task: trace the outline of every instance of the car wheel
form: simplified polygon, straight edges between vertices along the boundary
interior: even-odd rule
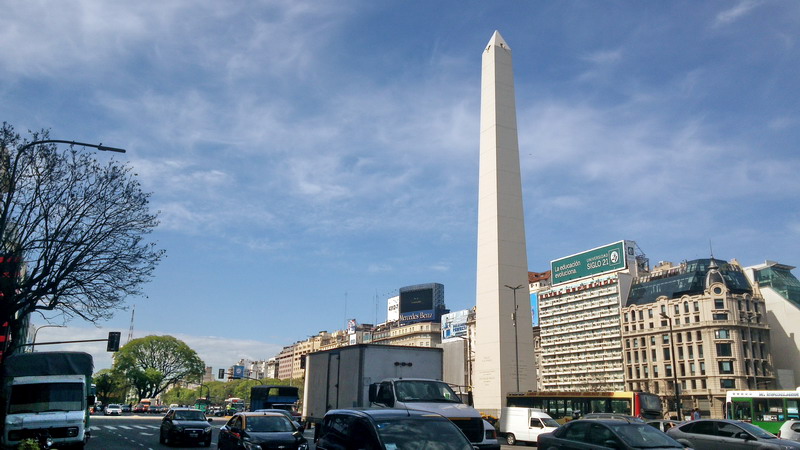
[[[159,435],[159,443],[163,445],[164,443],[165,445],[165,440],[163,430],[162,430]]]
[[[163,444],[167,445],[168,446],[172,446],[173,443],[171,438],[169,432],[167,432],[164,437],[163,440]]]
[[[517,442],[514,434],[512,433],[508,433],[506,436],[506,440],[508,445],[516,445]]]

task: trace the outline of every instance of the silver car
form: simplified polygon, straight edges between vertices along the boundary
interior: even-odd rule
[[[726,449],[730,450],[747,449],[800,449],[800,442],[782,439],[750,423],[735,420],[721,419],[700,419],[682,423],[667,431],[667,435],[687,446],[691,446],[696,450],[709,450]]]
[[[800,441],[800,420],[796,419],[792,419],[786,421],[779,429],[778,436],[785,439],[790,439],[796,441]]]

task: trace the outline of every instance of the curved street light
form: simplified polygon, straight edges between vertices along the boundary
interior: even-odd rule
[[[53,139],[47,139],[43,140],[36,140],[17,148],[17,156],[37,145],[52,143],[59,143],[94,148],[101,151],[107,151],[119,153],[126,153],[125,149],[107,146],[101,144],[94,144],[72,141]],[[2,215],[0,215],[0,239],[4,239],[7,219],[11,201],[10,201],[15,189],[15,185],[13,181],[16,176],[18,158],[15,158],[13,166],[11,169],[11,175],[8,187],[8,192],[3,207]]]
[[[31,345],[31,352],[35,351],[34,350],[37,335],[39,330],[43,328],[50,327],[67,327],[63,325],[59,325],[48,324],[44,325],[43,325],[36,328],[33,334]]]

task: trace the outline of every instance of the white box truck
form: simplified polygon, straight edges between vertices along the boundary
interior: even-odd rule
[[[460,428],[475,446],[485,449],[499,449],[494,428],[471,406],[463,403],[462,399],[443,380],[442,348],[411,347],[370,344],[359,344],[308,354],[305,363],[306,374],[303,404],[303,416],[307,423],[320,423],[326,412],[333,409],[347,409],[363,407],[382,407],[411,409],[438,413],[448,418]]]
[[[509,445],[515,445],[517,442],[522,443],[538,443],[538,436],[543,433],[553,432],[560,425],[546,413],[538,409],[522,407],[503,407],[501,411],[499,422],[499,435],[505,436]]]
[[[89,437],[89,407],[94,404],[95,399],[91,389],[93,362],[92,356],[82,352],[39,352],[15,354],[4,360],[2,371],[3,378],[2,401],[4,420],[2,443],[3,448],[14,447],[25,439],[49,439],[55,447],[83,448]]]

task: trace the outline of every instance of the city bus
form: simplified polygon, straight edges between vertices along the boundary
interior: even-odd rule
[[[747,421],[769,432],[776,434],[784,422],[789,419],[800,419],[800,391],[793,391],[766,390],[762,391],[726,391],[725,417],[729,419]]]
[[[509,393],[506,398],[507,406],[536,408],[542,410],[561,423],[588,413],[613,413],[629,415],[646,419],[659,419],[663,418],[662,404],[659,396],[649,393],[624,391],[606,392],[528,391],[529,392]]]

